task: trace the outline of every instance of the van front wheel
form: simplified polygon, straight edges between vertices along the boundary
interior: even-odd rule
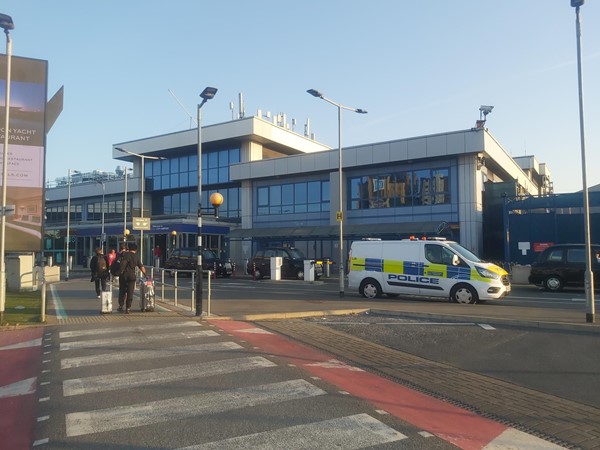
[[[367,279],[362,281],[359,289],[359,293],[364,297],[369,299],[378,298],[382,297],[382,290],[380,284],[376,281],[372,279]]]
[[[459,284],[454,286],[451,292],[450,297],[450,301],[455,303],[466,304],[473,304],[477,303],[478,299],[478,295],[475,289],[471,286],[467,284]]]

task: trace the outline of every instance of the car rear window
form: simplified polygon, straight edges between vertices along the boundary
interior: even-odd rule
[[[563,249],[550,249],[548,253],[546,260],[546,261],[551,262],[562,262],[563,256]]]

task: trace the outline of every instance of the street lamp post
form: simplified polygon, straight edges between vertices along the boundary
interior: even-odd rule
[[[11,72],[12,48],[12,41],[10,37],[10,30],[14,29],[14,23],[10,16],[4,14],[0,14],[0,27],[3,28],[6,35],[6,47],[7,67],[5,97],[5,114],[3,156],[2,167],[2,204],[0,230],[0,322],[2,322],[5,310],[6,288],[5,246],[6,236],[6,208],[7,196],[8,174],[8,160],[9,126],[10,98]]]
[[[581,36],[580,13],[580,6],[584,5],[584,0],[571,0],[571,6],[575,7],[576,15],[577,64],[578,72],[579,107],[580,127],[580,138],[582,169],[582,177],[584,201],[584,227],[586,254],[585,289],[586,297],[586,322],[590,323],[594,323],[595,319],[594,281],[591,266],[591,258],[590,219],[589,199],[586,169],[586,159],[585,136],[584,118],[583,95],[582,65],[581,58]]]
[[[361,114],[367,114],[366,110],[344,106],[327,98],[320,92],[314,89],[310,89],[306,91],[314,97],[320,98],[337,107],[338,111],[338,139],[339,161],[338,171],[339,181],[338,189],[339,193],[339,208],[336,215],[336,218],[339,224],[339,296],[344,298],[344,261],[343,228],[343,206],[342,153],[342,110],[347,110]]]
[[[71,201],[71,169],[68,169],[67,185],[68,189],[67,208],[67,223],[66,238],[65,249],[66,253],[65,262],[66,265],[65,270],[65,281],[69,281],[70,269],[70,261],[69,257],[70,245],[70,223]],[[77,171],[74,172],[78,173]]]
[[[123,148],[115,147],[115,149],[124,153],[139,157],[141,160],[141,199],[140,203],[141,213],[140,218],[144,218],[144,192],[145,182],[144,167],[145,159],[160,160],[167,159],[164,157],[143,155],[129,151]],[[140,260],[143,264],[143,228],[140,232],[140,239],[139,254]]]
[[[202,166],[202,154],[201,123],[201,109],[204,104],[215,96],[218,89],[211,87],[206,87],[200,95],[202,102],[198,104],[197,109],[198,135],[197,153],[198,165],[198,199],[197,222],[197,258],[196,281],[196,286],[195,315],[199,317],[202,313],[203,289],[202,250]]]
[[[102,206],[101,224],[102,222],[101,229],[101,237],[100,241],[103,252],[104,253],[106,252],[105,245],[105,238],[106,240],[105,231],[105,182],[100,180],[95,180],[96,182],[97,183],[102,185]]]
[[[126,243],[127,239],[127,206],[128,184],[128,180],[127,176],[128,174],[129,168],[125,167],[124,175],[125,177],[124,195],[123,216],[123,242]]]

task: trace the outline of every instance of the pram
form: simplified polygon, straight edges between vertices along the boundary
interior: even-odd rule
[[[153,312],[155,309],[155,294],[154,283],[153,279],[149,278],[140,278],[140,310],[143,312]]]

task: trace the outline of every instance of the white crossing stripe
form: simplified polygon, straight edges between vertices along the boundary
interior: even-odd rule
[[[68,342],[60,344],[60,351],[90,348],[107,346],[113,344],[123,345],[123,341],[122,338],[114,337],[104,339],[88,340]],[[219,336],[219,334],[212,330],[203,330],[199,331],[192,331],[171,333],[159,334],[151,334],[143,337],[145,341],[155,341],[168,339],[185,338],[189,339],[189,338],[213,336]]]
[[[492,326],[488,324],[478,324],[480,327],[486,330],[495,330],[495,327]]]
[[[121,327],[117,328],[105,328],[91,329],[68,331],[60,332],[58,336],[62,339],[85,336],[94,336],[102,334],[108,334],[143,331],[150,330],[160,330],[172,328],[188,327],[203,326],[199,323],[194,321],[185,321],[187,322],[175,323],[159,324]]]
[[[26,379],[3,386],[0,386],[0,399],[5,398],[31,394],[36,392],[37,382],[37,377],[31,377],[33,378]]]
[[[66,436],[69,437],[149,425],[169,421],[173,421],[260,405],[272,404],[280,402],[312,397],[326,394],[326,392],[306,381],[300,379],[269,384],[246,387],[205,394],[191,395],[171,399],[149,402],[136,405],[126,406],[83,412],[70,413],[66,415]]]
[[[66,380],[62,383],[64,396],[69,396],[132,388],[140,386],[158,384],[166,382],[170,383],[181,380],[192,379],[245,371],[261,368],[274,367],[276,364],[262,357],[246,357],[233,359],[197,364],[192,364],[116,374],[109,376],[103,375],[84,378]]]
[[[233,342],[228,341],[226,342],[221,342],[201,344],[197,344],[159,349],[118,351],[104,354],[61,359],[61,369],[65,369],[88,366],[107,364],[125,361],[137,361],[147,359],[162,358],[178,356],[184,356],[189,354],[205,352],[215,352],[241,349],[243,347],[238,344]]]
[[[37,339],[31,340],[18,343],[1,347],[0,346],[0,351],[3,350],[9,350],[25,348],[32,347],[41,346],[42,342],[42,341],[41,337]]]
[[[342,448],[346,450],[360,449],[405,439],[408,437],[366,414],[358,414],[351,416],[327,420],[319,422],[295,426],[238,437],[215,442],[187,447],[180,450],[199,450],[222,449],[235,450],[260,448],[262,450],[280,449],[284,447],[286,450],[325,449]]]

